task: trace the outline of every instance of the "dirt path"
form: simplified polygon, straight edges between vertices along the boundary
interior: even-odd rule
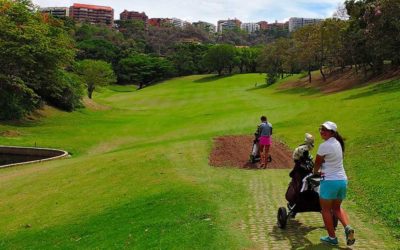
[[[214,139],[214,147],[211,153],[209,160],[209,164],[212,166],[221,167],[223,166],[243,168],[257,168],[257,164],[251,164],[249,161],[249,155],[250,155],[253,143],[253,136],[241,135],[237,136],[229,136],[219,137]],[[268,168],[272,169],[283,168],[292,168],[291,150],[282,142],[273,140],[270,150],[270,154],[273,160],[268,164]]]

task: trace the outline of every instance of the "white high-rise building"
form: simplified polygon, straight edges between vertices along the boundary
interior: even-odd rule
[[[172,18],[171,20],[170,18],[170,22],[173,26],[182,28],[190,24],[189,22],[181,20],[181,19],[176,18]]]
[[[242,23],[241,25],[241,29],[246,31],[248,33],[252,33],[258,30],[260,30],[260,25],[257,23]]]
[[[303,18],[293,17],[289,19],[289,32],[292,32],[298,29],[307,25],[314,24],[324,21],[324,19],[308,18]]]

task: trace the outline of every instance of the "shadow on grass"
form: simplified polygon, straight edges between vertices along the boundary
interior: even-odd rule
[[[298,87],[297,88],[293,88],[281,90],[278,90],[277,93],[288,94],[292,94],[304,96],[309,96],[313,95],[320,94],[320,90],[319,89],[308,87],[310,88]]]
[[[210,76],[202,77],[202,78],[195,80],[192,82],[199,83],[206,83],[214,81],[225,78],[232,76],[230,75],[220,75],[222,76],[216,75],[212,75]]]
[[[255,82],[254,87],[246,89],[246,91],[253,91],[261,89],[264,89],[272,86],[275,84],[271,84],[269,85],[265,83],[256,83]]]
[[[370,96],[381,93],[393,92],[397,92],[400,91],[400,79],[396,79],[387,82],[381,83],[376,84],[370,87],[367,91],[360,93],[344,98],[344,100],[351,100]]]
[[[305,225],[296,220],[289,220],[286,229],[282,229],[275,225],[271,233],[271,238],[276,242],[289,240],[290,244],[292,249],[307,249],[311,250],[328,249],[351,249],[349,248],[345,248],[337,246],[330,246],[322,243],[314,244],[306,237],[310,232],[320,228],[313,226]]]
[[[137,87],[133,88],[132,86],[132,89],[115,89],[117,88],[113,89],[115,88],[111,89],[110,87],[110,90],[114,91],[112,92],[124,93],[129,92],[133,92],[137,90]]]
[[[38,116],[40,118],[33,119],[27,118],[23,118],[19,120],[8,120],[0,121],[0,124],[3,125],[18,127],[36,127],[42,125],[41,117],[42,118],[46,117],[42,115]]]
[[[174,248],[181,249],[211,249],[216,248],[215,235],[219,233],[212,214],[215,209],[207,201],[200,198],[202,194],[192,190],[181,187],[182,188],[162,192],[157,194],[144,196],[140,198],[123,203],[109,209],[101,210],[92,216],[82,213],[81,217],[65,221],[63,225],[48,226],[44,225],[35,225],[36,220],[24,221],[16,233],[10,233],[8,237],[0,237],[0,249],[51,249],[55,248],[70,249],[157,249],[161,248],[170,249]]]

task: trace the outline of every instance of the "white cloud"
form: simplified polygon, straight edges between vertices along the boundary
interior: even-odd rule
[[[115,17],[118,18],[120,13],[125,9],[142,12],[143,10],[150,17],[175,17],[192,22],[200,20],[216,23],[218,20],[230,18],[237,18],[243,22],[254,22],[264,20],[271,22],[276,20],[280,21],[287,20],[291,17],[330,17],[336,8],[340,0],[255,0],[248,1],[242,0],[146,0],[134,0],[130,1],[114,0],[85,0],[80,3],[112,6],[115,10]],[[78,1],[62,0],[57,0],[53,1],[47,0],[33,0],[34,3],[44,7],[51,6],[69,6]]]

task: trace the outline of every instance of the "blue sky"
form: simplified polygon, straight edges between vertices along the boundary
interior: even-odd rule
[[[230,19],[236,18],[244,22],[256,22],[264,20],[269,22],[280,21],[286,21],[291,17],[327,18],[332,16],[338,5],[343,3],[344,0],[246,0],[150,0],[133,0],[129,1],[115,0],[88,0],[80,1],[58,0],[33,0],[34,4],[44,7],[65,6],[70,6],[75,2],[89,4],[93,4],[109,6],[115,9],[114,15],[116,19],[119,19],[119,15],[124,9],[142,12],[143,10],[150,18],[155,17],[173,17],[192,22],[201,20],[216,24],[218,20],[231,18]]]

